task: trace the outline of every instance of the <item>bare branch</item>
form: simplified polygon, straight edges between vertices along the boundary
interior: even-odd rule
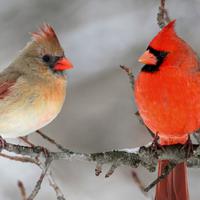
[[[25,137],[19,137],[22,141],[32,147],[36,146],[31,142],[28,140],[28,136],[23,136]]]
[[[200,143],[200,130],[197,130],[196,133],[193,134],[193,135],[199,145]]]
[[[77,160],[93,162],[99,163],[98,164],[99,171],[101,171],[100,166],[104,164],[110,164],[112,165],[117,163],[117,166],[124,165],[137,168],[140,164],[141,165],[150,171],[155,171],[155,169],[159,159],[164,160],[169,160],[176,161],[177,163],[186,161],[189,167],[200,167],[200,145],[193,144],[193,148],[194,152],[190,157],[187,157],[186,150],[182,145],[176,144],[178,145],[173,145],[163,146],[155,151],[152,151],[152,147],[149,145],[136,148],[133,149],[115,150],[102,153],[93,153],[89,154],[85,153],[79,153],[71,151],[68,149],[64,149],[64,152],[49,152],[49,157],[53,160],[65,159],[66,160]],[[43,152],[43,148],[38,146],[32,147],[23,146],[9,143],[5,143],[4,150],[14,153],[33,158],[39,154],[42,158],[46,159]]]
[[[20,156],[12,156],[2,153],[0,153],[0,156],[14,161],[22,162],[26,163],[29,162],[27,163],[32,163],[38,165],[37,161],[29,157],[22,156],[24,157]]]
[[[141,192],[146,196],[147,194],[148,193],[144,192],[145,187],[144,186],[137,173],[135,172],[137,171],[132,171],[132,176],[134,181],[138,186]]]
[[[47,173],[48,178],[50,186],[53,188],[56,194],[57,200],[66,200],[63,193],[62,192],[55,180],[53,176],[51,171],[49,170]]]
[[[125,165],[129,166],[136,167],[140,164],[146,168],[151,168],[151,166],[154,166],[154,162],[152,160],[148,165],[146,159],[149,158],[148,160],[152,158],[157,164],[157,160],[160,159],[175,160],[179,162],[184,161],[188,161],[190,167],[200,167],[196,164],[196,160],[200,160],[199,156],[200,154],[200,149],[199,145],[193,144],[193,148],[194,152],[189,158],[185,156],[186,154],[186,150],[182,145],[176,144],[178,145],[171,145],[163,146],[162,149],[158,148],[156,152],[152,151],[151,145],[145,146],[134,148],[135,149],[115,150],[106,152],[96,153],[86,154],[88,153],[79,153],[71,151],[68,149],[64,149],[64,152],[49,152],[49,157],[55,160],[63,159],[66,160],[77,160],[94,162],[98,162],[102,164],[110,164],[117,163],[120,165]],[[42,147],[38,146],[32,147],[23,146],[9,143],[6,143],[4,149],[5,150],[14,153],[30,157],[34,157],[41,153],[41,157],[45,158]]]
[[[174,162],[170,162],[163,170],[162,174],[154,181],[148,186],[143,190],[146,192],[147,192],[151,189],[162,180],[168,176],[171,171],[175,168],[177,164]]]
[[[52,160],[51,158],[47,158],[45,164],[45,165],[43,169],[39,179],[36,184],[33,191],[31,193],[27,199],[28,200],[33,200],[38,193],[41,187],[41,185],[43,181],[49,167],[52,161]]]
[[[130,83],[133,90],[134,90],[134,83],[135,79],[134,81],[134,76],[131,69],[125,66],[121,65],[120,66],[127,74],[129,78]]]
[[[160,0],[159,12],[158,12],[157,16],[157,20],[158,24],[161,29],[167,24],[165,23],[169,23],[171,21],[169,17],[168,12],[165,8],[165,0]]]
[[[19,181],[18,182],[18,186],[21,194],[22,200],[27,200],[25,186],[24,188],[23,182]]]
[[[62,151],[65,151],[66,150],[63,146],[59,144],[54,140],[42,132],[43,131],[37,130],[36,132],[45,139],[52,144],[53,144],[59,149]]]

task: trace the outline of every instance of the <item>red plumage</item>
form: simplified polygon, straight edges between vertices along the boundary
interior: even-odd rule
[[[185,144],[188,139],[188,135],[200,128],[200,68],[197,56],[190,46],[177,35],[174,29],[175,21],[172,21],[157,34],[150,43],[148,49],[140,59],[140,61],[145,61],[145,65],[137,77],[135,85],[135,97],[139,112],[145,123],[149,129],[160,137],[160,144],[163,145],[177,144],[178,143]],[[168,177],[157,186],[156,200],[184,200],[188,199],[186,172],[185,164],[179,164]],[[164,161],[160,161],[159,166],[159,174],[161,174],[161,169],[166,162]],[[153,55],[157,61],[154,66],[152,63],[152,59]],[[169,195],[171,194],[181,194],[179,195]],[[180,182],[185,184],[176,184]],[[149,64],[148,61],[148,54],[149,56]]]

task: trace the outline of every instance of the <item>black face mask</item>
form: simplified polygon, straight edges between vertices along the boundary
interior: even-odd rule
[[[158,62],[154,65],[149,65],[147,64],[142,67],[141,71],[152,73],[159,70],[160,65],[162,64],[164,60],[168,53],[169,52],[161,51],[156,50],[149,46],[147,49],[151,53],[156,57],[157,61]]]

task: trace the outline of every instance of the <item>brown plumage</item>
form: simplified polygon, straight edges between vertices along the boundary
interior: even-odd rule
[[[68,61],[64,55],[64,52],[52,27],[45,24],[36,32],[32,33],[32,39],[13,61],[4,71],[0,73],[0,135],[3,137],[14,137],[23,136],[29,134],[51,122],[61,110],[65,97],[67,82],[64,71],[72,68],[72,64]]]

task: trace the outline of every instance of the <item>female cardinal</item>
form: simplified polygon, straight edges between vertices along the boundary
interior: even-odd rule
[[[39,129],[52,121],[60,111],[65,98],[66,82],[66,78],[64,74],[64,71],[72,68],[72,65],[66,57],[62,48],[52,27],[46,24],[39,29],[39,31],[32,34],[32,39],[14,60],[0,75],[0,135],[5,138],[24,136]]]
[[[153,38],[144,54],[139,59],[139,61],[145,64],[138,76],[135,85],[135,97],[139,112],[145,124],[151,131],[159,136],[161,145],[184,144],[187,142],[189,134],[193,133],[200,128],[200,67],[197,55],[188,44],[177,35],[174,29],[175,19],[166,26]],[[175,168],[166,178],[157,185],[156,192],[156,200],[188,200],[189,198],[187,182],[186,167],[186,163],[180,163]],[[161,172],[167,163],[167,161],[159,161],[159,165],[158,174],[161,175]]]

